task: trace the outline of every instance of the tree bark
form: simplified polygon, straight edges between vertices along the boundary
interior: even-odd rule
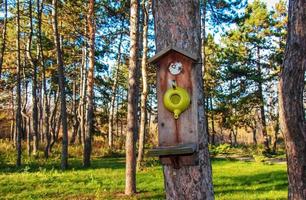
[[[83,43],[85,43],[83,49],[83,57],[80,72],[81,75],[80,80],[80,99],[78,115],[79,119],[79,138],[78,136],[79,141],[83,146],[84,144],[85,126],[85,109],[86,101],[85,103],[86,88],[87,76],[86,72],[87,68],[87,47],[86,42]],[[87,33],[87,26],[85,26],[85,36]],[[84,40],[87,41],[86,39]]]
[[[73,83],[73,87],[72,92],[73,92],[72,99],[72,135],[70,141],[71,144],[74,144],[78,133],[78,125],[77,110],[77,106],[76,89],[76,82],[74,79]]]
[[[61,168],[63,169],[67,169],[68,165],[68,135],[67,118],[66,103],[65,82],[64,68],[63,65],[62,51],[60,43],[60,39],[58,30],[58,26],[57,5],[58,1],[56,0],[52,0],[52,7],[53,5],[52,14],[52,22],[54,34],[54,40],[56,51],[58,72],[58,76],[60,93],[61,111],[62,133],[62,143],[61,164]]]
[[[137,168],[139,169],[143,160],[144,154],[145,136],[146,128],[146,124],[147,116],[146,118],[147,108],[147,98],[148,92],[147,73],[147,69],[146,71],[147,63],[148,42],[147,38],[148,34],[148,26],[149,10],[151,2],[150,1],[150,0],[146,3],[146,1],[142,1],[143,19],[143,46],[142,44],[143,51],[141,63],[142,86],[141,103],[141,113],[140,120],[139,141],[139,145],[137,161]]]
[[[17,136],[16,140],[17,142],[16,146],[17,150],[17,158],[16,163],[17,167],[21,166],[21,160],[22,148],[21,144],[22,134],[22,128],[21,103],[21,64],[20,45],[20,5],[19,0],[17,0],[17,28],[17,39],[16,43],[17,49],[17,101],[16,120],[16,132]]]
[[[4,16],[3,23],[2,40],[1,52],[0,61],[0,78],[1,78],[3,62],[4,54],[5,54],[6,44],[7,27],[7,0],[5,0],[3,1],[4,5]]]
[[[285,52],[285,57],[283,67],[280,78],[279,88],[280,120],[281,129],[284,135],[286,145],[287,159],[288,180],[289,184],[288,197],[289,200],[302,200],[306,199],[306,136],[305,117],[303,103],[303,96],[306,65],[306,57],[305,59],[306,51],[306,1],[304,0],[295,0],[297,1],[289,0],[289,7],[288,32],[287,44]]]
[[[38,108],[37,89],[37,63],[34,59],[32,55],[32,38],[33,34],[32,7],[32,0],[29,0],[29,20],[30,24],[29,25],[30,31],[28,39],[27,50],[27,57],[33,70],[32,75],[32,123],[33,133],[32,131],[33,139],[33,155],[37,155],[38,145]]]
[[[261,128],[263,139],[264,139],[263,143],[264,147],[264,153],[270,153],[269,138],[267,132],[266,123],[266,119],[264,107],[263,89],[262,86],[262,80],[259,80],[258,83],[258,95],[260,106],[259,104],[260,110],[260,117],[259,121],[261,125],[262,130]],[[260,55],[260,49],[261,48],[257,47],[257,69],[258,77],[262,78],[262,73],[260,61],[261,60]]]
[[[94,0],[89,0],[89,7],[88,16],[87,23],[88,21],[89,49],[89,66],[87,82],[87,106],[86,119],[85,138],[84,142],[83,161],[83,166],[86,167],[90,166],[90,159],[92,148],[92,143],[93,128],[94,119],[93,121],[94,109],[93,96],[94,82],[94,74],[95,54],[94,56],[95,50],[95,29],[94,8]]]
[[[135,140],[137,133],[138,129],[137,118],[138,92],[139,82],[137,75],[139,70],[137,65],[138,53],[138,17],[139,13],[138,10],[139,5],[138,0],[131,0],[130,5],[130,49],[129,70],[128,93],[128,105],[127,122],[126,145],[126,177],[125,194],[128,195],[134,194],[136,191],[136,164],[135,145],[136,141]]]
[[[110,110],[108,122],[108,145],[111,150],[112,150],[113,146],[113,135],[114,117],[114,113],[115,103],[117,91],[118,78],[119,74],[119,70],[121,63],[121,47],[122,43],[123,33],[121,33],[119,41],[118,52],[117,60],[117,64],[115,69],[114,82],[112,86],[111,100],[110,105]],[[122,21],[122,26],[124,25],[123,22],[125,21]],[[122,29],[121,31],[123,31]]]
[[[211,144],[214,145],[215,143],[215,128],[214,121],[215,123],[214,118],[214,110],[212,101],[212,97],[208,98],[210,99],[210,103],[211,115],[211,124],[212,128],[211,139]]]
[[[187,166],[176,169],[172,166],[166,165],[163,167],[164,171],[166,198],[169,199],[214,199],[212,180],[212,175],[211,164],[209,159],[208,144],[208,137],[206,129],[207,125],[205,119],[204,109],[203,84],[202,68],[200,62],[201,64],[201,31],[200,24],[199,1],[195,0],[183,0],[179,1],[175,0],[170,0],[166,1],[160,0],[156,0],[153,4],[153,12],[155,23],[156,42],[157,52],[171,45],[181,48],[198,56],[198,61],[193,68],[192,75],[196,81],[195,93],[198,94],[196,103],[198,110],[198,123],[197,121],[199,140],[199,165],[195,166]]]

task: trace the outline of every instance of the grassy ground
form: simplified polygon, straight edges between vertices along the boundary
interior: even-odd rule
[[[163,187],[162,167],[153,161],[148,162],[146,167],[137,174],[137,186],[138,194],[131,197],[125,197],[123,194],[125,181],[124,176],[125,169],[124,158],[108,158],[94,157],[91,169],[82,169],[80,159],[74,157],[70,158],[70,169],[64,172],[59,169],[59,157],[53,157],[47,161],[42,158],[38,159],[29,159],[25,158],[23,167],[19,168],[14,167],[12,159],[13,155],[5,154],[5,148],[0,149],[0,199],[87,199],[165,199]],[[236,161],[225,159],[212,159],[213,167],[213,178],[215,194],[216,199],[238,200],[265,199],[286,199],[287,194],[286,164],[265,164],[261,162],[252,162]]]

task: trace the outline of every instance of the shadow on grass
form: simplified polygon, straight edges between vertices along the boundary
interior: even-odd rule
[[[48,160],[38,159],[36,160],[34,159],[25,163],[20,167],[17,167],[14,165],[0,163],[0,174],[3,173],[17,173],[28,172],[28,173],[52,171],[57,170],[61,171],[60,164],[60,159],[52,159]],[[121,169],[125,168],[125,162],[124,158],[108,158],[94,157],[96,158],[92,158],[91,165],[90,167],[86,168],[85,169],[82,165],[82,159],[78,159],[74,158],[69,159],[69,165],[67,170],[64,171],[81,170],[104,169]]]
[[[262,173],[258,173],[251,175],[229,176],[225,176],[221,178],[225,180],[231,180],[229,181],[233,183],[219,184],[214,184],[214,186],[218,188],[222,188],[222,190],[220,191],[216,191],[215,194],[222,193],[222,194],[229,193],[231,194],[243,192],[252,193],[252,192],[257,193],[271,191],[280,191],[287,190],[288,185],[286,172],[285,172],[281,170],[277,170],[277,171]],[[253,188],[248,188],[246,187],[251,187]],[[236,186],[239,185],[239,187]]]

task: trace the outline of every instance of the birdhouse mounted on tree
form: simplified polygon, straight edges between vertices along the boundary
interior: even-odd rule
[[[193,66],[197,61],[197,56],[191,54],[181,49],[174,47],[170,47],[161,51],[149,60],[150,63],[156,66],[157,72],[157,85],[158,107],[158,140],[159,146],[149,150],[148,154],[151,156],[159,156],[162,164],[177,167],[189,165],[196,165],[198,162],[198,124],[197,99],[195,79]]]

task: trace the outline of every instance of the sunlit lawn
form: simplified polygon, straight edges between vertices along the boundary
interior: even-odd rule
[[[162,168],[155,164],[147,167],[137,175],[137,186],[138,194],[128,198],[123,195],[125,181],[124,180],[124,158],[93,158],[92,168],[88,169],[82,169],[81,164],[81,160],[72,158],[70,161],[70,169],[64,172],[52,166],[59,166],[54,160],[47,161],[40,167],[34,163],[29,163],[18,169],[12,166],[2,164],[0,170],[0,199],[165,199],[163,185]],[[213,179],[216,199],[240,200],[263,199],[286,199],[287,195],[286,164],[276,164],[270,165],[262,163],[253,162],[233,161],[222,159],[213,159]]]

